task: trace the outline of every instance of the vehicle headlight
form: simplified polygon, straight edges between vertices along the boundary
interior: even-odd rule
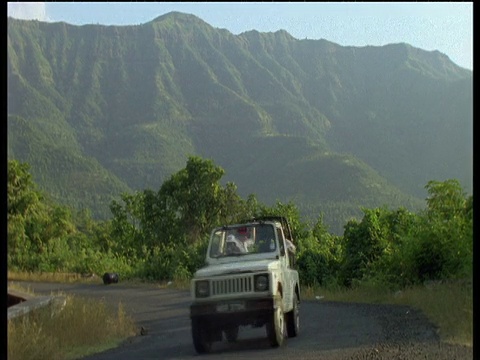
[[[255,291],[267,291],[269,287],[269,279],[268,274],[262,274],[260,275],[256,275],[254,280],[255,284]]]
[[[202,298],[203,297],[208,297],[209,295],[209,282],[207,281],[197,281],[195,284],[195,293],[196,297]]]

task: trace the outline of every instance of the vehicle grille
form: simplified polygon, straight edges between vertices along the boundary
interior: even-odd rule
[[[212,296],[218,295],[238,293],[253,292],[253,277],[239,277],[235,278],[231,278],[219,280],[212,280]]]

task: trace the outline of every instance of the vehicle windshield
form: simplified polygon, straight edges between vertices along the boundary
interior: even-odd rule
[[[250,225],[229,227],[220,229],[214,232],[211,240],[210,253],[210,257],[215,258],[230,256],[241,256],[250,254],[265,253],[276,251],[276,246],[274,226],[271,224],[252,224]]]

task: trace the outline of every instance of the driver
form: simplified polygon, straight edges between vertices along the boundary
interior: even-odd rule
[[[238,240],[233,234],[231,234],[227,236],[227,243],[233,243],[238,248],[241,253],[245,253],[249,252],[249,246],[253,245],[253,240],[249,239],[248,239],[246,235],[241,235]]]
[[[245,250],[243,246],[239,240],[233,234],[229,234],[231,235],[228,235],[226,240],[227,244],[227,252],[229,253],[246,252],[243,250]]]

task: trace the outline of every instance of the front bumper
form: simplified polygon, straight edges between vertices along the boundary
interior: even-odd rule
[[[266,297],[251,299],[227,300],[220,300],[197,303],[193,303],[190,307],[190,318],[202,320],[209,323],[214,323],[218,325],[227,324],[235,324],[239,325],[256,324],[260,325],[269,319],[281,298],[273,297]]]

